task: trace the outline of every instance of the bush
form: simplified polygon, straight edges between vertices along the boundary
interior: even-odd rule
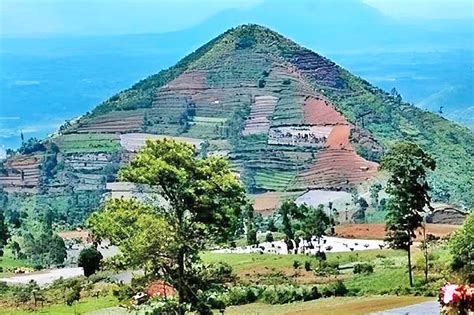
[[[327,286],[322,289],[322,294],[324,297],[339,296],[343,296],[347,295],[349,291],[341,280],[337,280],[336,282],[331,284]]]
[[[99,270],[101,261],[103,258],[102,254],[94,247],[92,245],[91,247],[87,247],[81,250],[78,260],[78,265],[79,267],[83,267],[85,276],[88,277],[93,274],[98,270]]]
[[[307,271],[311,271],[312,269],[311,262],[309,261],[305,261],[304,266],[305,270]]]
[[[179,314],[180,309],[186,310],[184,311],[189,310],[189,306],[184,304],[185,305],[181,305],[177,299],[171,298],[166,299],[160,298],[156,298],[149,303],[139,307],[137,313],[142,314],[157,315],[162,314],[160,315],[167,314],[171,315],[174,314]]]
[[[247,233],[247,245],[253,245],[257,243],[257,234],[255,229],[249,229],[249,231]]]
[[[354,274],[370,274],[374,272],[373,267],[371,264],[365,263],[359,263],[354,266],[353,271]]]
[[[348,292],[348,290],[344,284],[341,280],[337,280],[335,284],[333,284],[334,294],[336,296],[345,296]]]
[[[230,305],[239,305],[252,303],[256,301],[258,297],[258,290],[251,287],[245,287],[237,286],[239,287],[234,287],[230,289],[227,293],[227,304]]]
[[[265,239],[266,242],[273,242],[274,240],[273,234],[269,232],[269,233],[266,234]]]
[[[294,260],[293,264],[293,268],[296,269],[297,269],[301,266],[301,262],[297,260]]]

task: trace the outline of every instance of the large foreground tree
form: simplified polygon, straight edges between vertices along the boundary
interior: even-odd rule
[[[101,238],[107,238],[119,246],[123,256],[122,261],[126,266],[144,268],[145,272],[168,282],[177,290],[180,304],[191,306],[192,311],[201,308],[199,296],[201,280],[199,278],[199,251],[205,248],[206,244],[226,241],[234,235],[239,222],[239,216],[247,203],[244,188],[230,168],[228,161],[221,157],[213,156],[199,159],[194,146],[172,140],[165,139],[156,141],[148,140],[144,149],[135,157],[131,163],[119,172],[119,177],[123,180],[146,185],[160,197],[145,204],[135,199],[129,200],[112,200],[107,202],[103,210],[92,215],[89,221],[93,234]],[[180,312],[185,313],[183,307]]]
[[[386,206],[388,213],[386,217],[386,222],[387,240],[392,248],[407,250],[409,280],[410,286],[413,286],[413,282],[410,247],[415,236],[415,231],[422,225],[423,219],[423,214],[427,208],[431,208],[430,204],[429,187],[426,177],[427,170],[434,170],[436,165],[434,160],[417,145],[410,142],[400,142],[394,146],[382,159],[380,167],[390,173],[386,191],[390,196]]]

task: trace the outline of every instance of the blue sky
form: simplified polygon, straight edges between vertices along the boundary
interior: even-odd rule
[[[166,32],[188,28],[223,10],[230,9],[246,9],[259,4],[265,0],[134,0],[0,0],[0,36],[89,35],[129,34],[138,33],[155,33]],[[470,0],[361,0],[366,3],[395,18],[414,19],[458,19],[474,17],[474,2]],[[295,0],[268,0],[272,1],[297,1]]]

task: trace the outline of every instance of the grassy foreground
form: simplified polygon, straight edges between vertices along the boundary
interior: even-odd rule
[[[275,315],[279,314],[296,315],[333,315],[347,314],[356,315],[396,308],[428,301],[434,299],[418,296],[377,296],[373,297],[341,297],[320,299],[314,301],[294,303],[282,305],[271,305],[260,303],[256,303],[239,306],[228,307],[225,312],[226,315],[236,315],[241,314],[252,315],[256,314],[261,315]]]
[[[53,315],[85,314],[85,313],[94,311],[118,305],[118,302],[116,298],[112,296],[106,296],[108,297],[94,298],[85,298],[76,303],[72,306],[68,306],[64,304],[58,304],[47,306],[43,308],[39,308],[34,311],[30,311],[26,310],[7,308],[9,309],[0,309],[0,315],[9,315],[13,314],[18,315],[44,314]]]
[[[0,277],[4,277],[8,276],[12,274],[11,270],[18,268],[24,267],[28,267],[31,265],[25,260],[16,259],[6,256],[2,256],[4,257],[0,257],[0,266],[2,271],[0,273]]]

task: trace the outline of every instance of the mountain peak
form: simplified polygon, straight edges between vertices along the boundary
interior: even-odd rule
[[[6,169],[0,173],[0,183],[5,183],[6,190],[14,192],[38,193],[55,205],[53,194],[59,186],[65,189],[66,198],[87,212],[96,207],[101,195],[115,178],[117,169],[142,147],[146,138],[171,137],[196,144],[203,154],[217,154],[227,156],[251,193],[274,192],[284,199],[288,192],[302,194],[309,189],[320,190],[352,190],[358,187],[364,187],[377,175],[377,162],[384,150],[395,141],[406,140],[417,142],[428,152],[436,156],[438,164],[432,177],[434,200],[472,205],[472,197],[464,188],[473,186],[473,136],[469,131],[435,115],[421,110],[373,86],[338,66],[333,62],[265,27],[253,24],[245,24],[229,30],[215,38],[181,60],[175,65],[143,80],[99,105],[93,112],[72,123],[64,125],[56,136],[46,141],[56,144],[43,147],[56,149],[12,158],[5,163]],[[84,208],[78,194],[92,206]]]

